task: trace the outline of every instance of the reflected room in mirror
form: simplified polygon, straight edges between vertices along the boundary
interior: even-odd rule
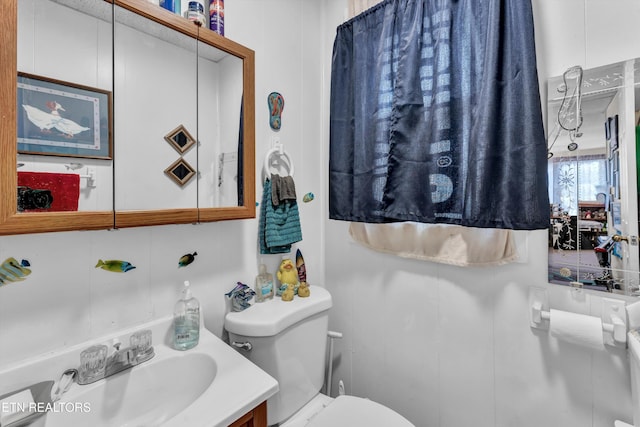
[[[561,75],[548,80],[548,178],[550,205],[550,221],[548,251],[548,281],[553,283],[628,295],[639,295],[638,210],[638,198],[636,144],[640,104],[635,101],[638,96],[636,59],[590,69],[583,69],[579,66],[569,68]]]

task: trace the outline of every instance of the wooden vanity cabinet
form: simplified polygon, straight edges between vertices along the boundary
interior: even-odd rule
[[[246,414],[230,425],[230,427],[267,427],[267,405],[266,401],[265,401],[251,411]]]

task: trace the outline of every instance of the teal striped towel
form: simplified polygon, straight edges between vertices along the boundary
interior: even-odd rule
[[[268,178],[264,183],[263,192],[263,196],[260,210],[259,227],[259,245],[261,254],[274,254],[290,252],[292,244],[302,240],[302,236],[298,208],[296,200],[288,200],[281,203],[275,207],[272,202],[272,196],[271,182]]]

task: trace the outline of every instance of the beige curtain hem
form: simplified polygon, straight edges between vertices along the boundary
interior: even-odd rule
[[[382,224],[350,223],[349,233],[354,241],[370,249],[402,257],[459,266],[496,266],[514,262],[518,260],[518,254],[511,230],[495,229],[483,229],[441,224],[424,224],[405,222],[404,223]]]

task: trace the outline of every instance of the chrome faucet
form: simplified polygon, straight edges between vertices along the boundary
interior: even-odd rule
[[[136,357],[136,350],[132,347],[127,347],[121,350],[121,343],[116,341],[113,345],[113,351],[111,355],[106,358],[105,371],[104,378],[108,377],[131,367],[139,363]]]
[[[111,350],[109,354],[109,347],[103,344],[89,347],[82,352],[80,356],[81,360],[80,366],[77,370],[78,374],[74,377],[79,385],[86,385],[128,369],[139,364],[149,360],[155,355],[153,347],[151,345],[151,330],[144,330],[134,333],[130,338],[130,346],[122,349],[120,341],[114,341],[111,346]]]

